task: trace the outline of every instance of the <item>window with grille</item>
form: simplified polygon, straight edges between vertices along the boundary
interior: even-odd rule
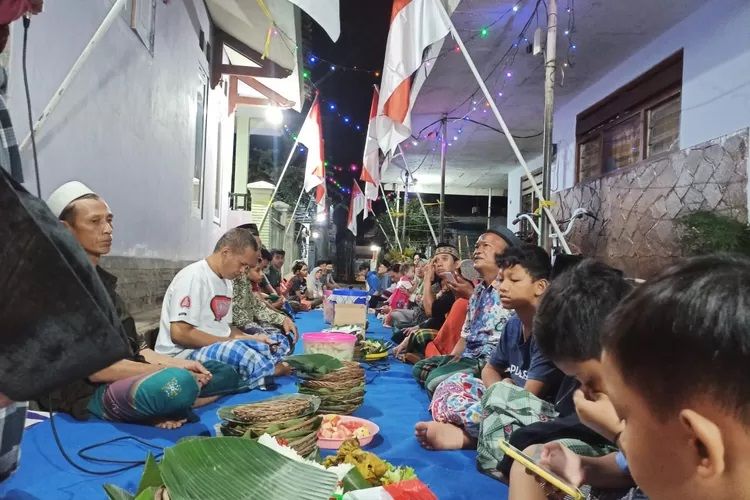
[[[577,141],[577,181],[581,182],[625,168],[647,158],[672,151],[679,147],[679,139],[683,59],[680,51],[624,87],[618,90],[600,102],[578,115],[576,127]]]

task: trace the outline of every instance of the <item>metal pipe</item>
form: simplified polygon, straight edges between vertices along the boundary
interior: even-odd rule
[[[288,223],[284,233],[284,242],[285,240],[287,235],[290,227],[295,223],[294,217],[302,197],[304,193],[304,186],[300,189],[300,194],[294,207],[294,208],[291,213],[291,219]]]
[[[402,224],[400,220],[401,213],[400,206],[400,202],[401,200],[399,191],[396,183],[393,183],[393,189],[396,194],[396,212],[395,227],[396,233],[399,233],[400,228]]]
[[[545,61],[545,100],[543,134],[543,171],[542,191],[544,200],[549,200],[550,195],[553,140],[552,136],[554,105],[554,95],[556,72],[556,51],[557,35],[558,13],[557,0],[549,0],[547,8],[548,18],[546,49],[544,53]],[[549,251],[551,247],[550,236],[550,225],[548,220],[542,216],[539,240],[539,245]]]
[[[407,215],[408,201],[409,179],[409,172],[407,169],[406,173],[406,177],[404,193],[403,212],[402,232],[401,241],[406,242],[406,237]]]
[[[546,199],[530,170],[512,134],[494,102],[492,95],[489,91],[464,44],[460,35],[440,0],[434,0],[434,5],[437,10],[443,17],[445,22],[450,27],[451,33],[466,61],[475,79],[490,107],[522,168],[523,168],[531,186],[540,201],[540,204],[544,213],[549,220],[553,230],[557,234],[562,247],[567,254],[571,254],[570,248],[560,230],[559,226],[553,216],[546,204]]]
[[[436,246],[438,242],[438,240],[434,230],[419,191],[415,188],[415,193],[418,199],[422,209],[423,213],[433,239]],[[407,172],[410,172],[409,166],[400,144],[397,147],[405,168]]]
[[[432,225],[419,191],[415,191],[423,212],[425,218],[431,234],[435,245],[437,246],[438,240],[436,234]]]
[[[95,47],[115,20],[118,19],[120,12],[125,4],[125,0],[117,0],[112,6],[98,28],[73,65],[68,72],[48,103],[44,110],[37,120],[32,129],[35,135],[38,145],[39,141],[38,134],[40,130],[58,104],[73,79],[77,74]],[[31,135],[31,129],[20,144],[19,150],[23,150],[28,145]]]
[[[387,213],[388,213],[391,224],[394,231],[394,236],[400,251],[403,251],[396,227],[390,210],[385,192],[381,183],[379,186],[382,194],[383,200],[386,206]]]
[[[439,219],[439,227],[440,241],[445,241],[445,225],[444,221],[445,207],[445,180],[446,176],[447,144],[446,140],[447,128],[447,115],[444,115],[441,123],[441,179],[440,196]]]
[[[288,168],[299,143],[299,130],[295,137],[294,143],[287,158],[286,162],[278,179],[273,192],[264,213],[260,223],[258,226],[259,231],[261,231],[269,213],[273,202],[278,191],[281,183]],[[318,99],[318,95],[317,93],[301,126],[300,131],[309,118],[309,115],[311,111],[315,106]],[[303,183],[303,191],[304,189],[304,181]]]
[[[489,230],[491,226],[491,217],[492,195],[492,189],[490,186],[488,189],[488,199],[487,220],[487,229]]]

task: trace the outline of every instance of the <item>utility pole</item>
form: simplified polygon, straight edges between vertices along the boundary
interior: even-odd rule
[[[447,131],[447,115],[443,115],[441,123],[441,181],[440,194],[439,227],[440,241],[445,242],[445,225],[444,221],[445,209],[445,189],[446,171],[447,149],[447,143],[446,139]]]
[[[553,146],[552,137],[554,105],[554,95],[556,75],[556,51],[558,16],[557,0],[549,0],[547,8],[548,13],[547,28],[547,41],[544,53],[545,61],[545,100],[543,134],[543,176],[542,191],[544,200],[550,200],[552,150]],[[550,237],[551,227],[549,219],[542,214],[540,228],[539,245],[550,251]]]

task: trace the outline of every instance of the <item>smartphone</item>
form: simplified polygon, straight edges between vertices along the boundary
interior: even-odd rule
[[[581,491],[555,474],[539,465],[530,457],[511,445],[506,441],[501,439],[498,444],[501,450],[507,455],[524,466],[528,470],[542,479],[548,484],[574,500],[585,500],[585,497]]]
[[[455,283],[456,281],[454,274],[451,272],[445,272],[440,274],[441,279],[451,283]]]

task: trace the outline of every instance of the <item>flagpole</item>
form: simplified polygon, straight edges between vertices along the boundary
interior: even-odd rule
[[[435,232],[418,189],[415,189],[415,191],[421,207],[435,244],[437,247],[438,239]],[[398,149],[403,162],[408,172],[410,171],[408,163],[405,154],[404,154],[400,144],[399,143]]]
[[[260,223],[257,230],[261,231],[270,212],[270,209],[274,201],[280,187],[281,183],[293,157],[299,142],[299,135],[300,129],[295,137],[294,143],[287,158],[286,162],[278,179]],[[318,95],[316,92],[316,95],[302,125],[303,128],[307,120],[318,99]],[[304,189],[304,182],[303,184],[303,191]]]
[[[376,218],[376,222],[384,236],[385,236],[386,240],[389,245],[392,245],[390,238],[380,223]]]
[[[547,201],[544,197],[542,191],[536,182],[512,134],[499,111],[492,97],[476,67],[451,19],[440,0],[433,0],[436,7],[450,28],[452,35],[472,72],[489,105],[498,121],[504,134],[508,140],[511,147],[518,161],[523,168],[528,179],[536,195],[539,200],[539,204],[550,223],[564,251],[568,254],[572,253],[569,246],[554,217],[547,206]]]
[[[304,184],[300,191],[300,194],[294,207],[294,208],[291,213],[291,219],[290,223],[288,223],[284,233],[284,240],[285,240],[288,233],[289,229],[294,223],[294,216],[304,193]]]
[[[389,205],[387,199],[386,194],[381,183],[379,186],[383,197],[383,201],[385,202],[390,221],[394,231],[394,236],[396,240],[400,252],[403,252],[402,246],[398,236],[395,224],[392,217]]]

